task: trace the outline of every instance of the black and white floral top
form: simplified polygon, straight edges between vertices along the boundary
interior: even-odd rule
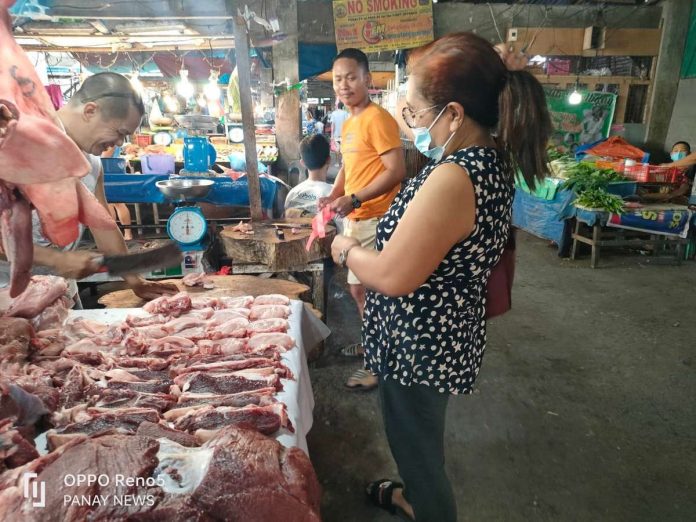
[[[458,151],[437,163],[431,162],[403,188],[377,226],[376,249],[380,251],[391,236],[407,207],[434,168],[442,163],[456,163],[468,171],[476,195],[476,217],[474,230],[466,240],[455,244],[428,280],[415,291],[406,296],[393,298],[371,291],[367,292],[362,333],[366,368],[386,379],[395,379],[404,385],[421,384],[431,386],[444,393],[470,393],[480,368],[486,342],[485,289],[491,270],[499,260],[510,233],[513,192],[512,178],[507,174],[496,150],[492,148],[473,147]]]

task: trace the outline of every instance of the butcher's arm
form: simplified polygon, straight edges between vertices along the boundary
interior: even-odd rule
[[[149,281],[136,274],[130,274],[123,277],[124,281],[129,285],[136,295],[144,299],[150,300],[158,297],[162,295],[170,295],[178,292],[178,288],[172,284]],[[127,246],[120,230],[116,227],[112,229],[95,229],[91,230],[99,251],[104,254],[124,254],[128,252]],[[108,204],[106,200],[104,188],[103,171],[99,176],[95,190],[95,195],[99,202],[108,210]]]
[[[347,265],[366,287],[388,296],[404,296],[414,291],[427,280],[455,244],[469,236],[474,227],[475,215],[475,202],[473,186],[466,172],[456,165],[446,164],[435,169],[409,205],[391,237],[381,252],[356,246],[348,250]],[[346,247],[352,239],[339,236],[336,240],[338,244],[334,252]]]
[[[400,184],[405,177],[406,173],[405,161],[403,151],[401,147],[397,147],[386,152],[380,156],[385,170],[380,174],[369,184],[354,194],[362,202],[368,201],[380,196],[389,192],[396,186]]]
[[[344,195],[345,177],[344,167],[342,165],[333,184],[332,192],[326,197],[319,198],[317,208],[320,210],[325,206],[331,203],[338,198],[342,197]]]
[[[77,251],[63,251],[53,248],[34,245],[33,265],[47,267],[51,269],[55,274],[66,278],[75,279],[81,279],[93,274],[99,269],[99,265],[95,262],[96,256],[93,252]],[[5,254],[0,254],[0,259],[7,260]]]

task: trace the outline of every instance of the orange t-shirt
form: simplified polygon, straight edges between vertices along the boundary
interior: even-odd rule
[[[344,193],[348,195],[355,193],[371,183],[376,177],[386,170],[381,160],[381,155],[391,150],[402,146],[397,122],[386,110],[374,103],[370,103],[358,116],[352,116],[345,121],[342,133],[341,151],[343,155],[344,172],[345,176]],[[363,202],[360,208],[353,211],[348,217],[352,219],[366,219],[380,217],[386,212],[400,188],[398,183],[391,191],[368,201]]]

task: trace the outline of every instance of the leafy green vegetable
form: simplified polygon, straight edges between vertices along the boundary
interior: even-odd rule
[[[623,213],[624,202],[621,197],[610,194],[603,188],[588,188],[578,195],[574,205],[592,209],[602,209],[617,214]]]
[[[561,188],[568,190],[574,190],[577,194],[581,194],[586,190],[591,189],[606,188],[609,183],[613,181],[623,181],[626,179],[620,174],[611,169],[601,169],[592,164],[583,162],[579,162],[565,169],[568,177]]]

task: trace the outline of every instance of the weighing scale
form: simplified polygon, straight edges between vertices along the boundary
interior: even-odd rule
[[[216,173],[209,168],[216,162],[216,150],[205,135],[210,132],[214,132],[217,128],[218,118],[205,115],[177,115],[175,118],[180,127],[185,130],[187,135],[184,139],[184,147],[183,151],[184,163],[184,168],[180,171],[180,175],[193,176],[210,176]]]
[[[203,255],[208,246],[208,226],[207,221],[201,209],[196,203],[207,195],[215,182],[211,179],[188,179],[172,178],[156,182],[156,186],[165,197],[172,201],[176,208],[168,220],[166,228],[168,236],[177,243],[183,253],[183,259],[181,267],[182,274],[203,272]]]

